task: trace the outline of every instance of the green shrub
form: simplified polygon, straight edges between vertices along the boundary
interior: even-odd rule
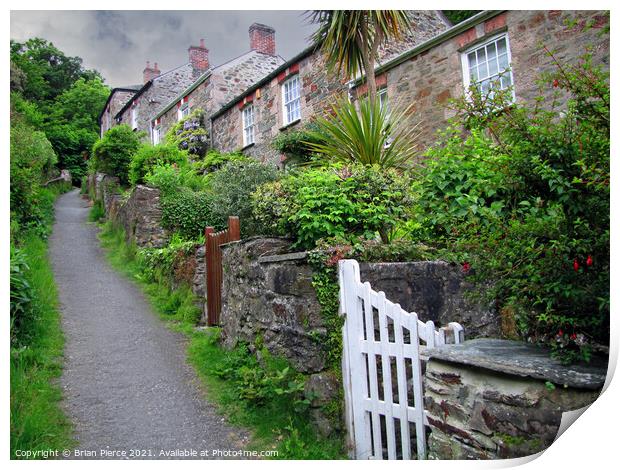
[[[298,130],[291,130],[287,132],[281,132],[273,139],[271,144],[273,148],[288,157],[285,162],[287,165],[292,164],[301,164],[310,162],[315,153],[309,144],[318,144],[324,142],[317,124],[313,122]]]
[[[10,197],[11,217],[23,229],[42,225],[46,216],[45,209],[43,204],[45,196],[42,192],[41,185],[50,176],[57,158],[50,143],[43,132],[37,131],[29,125],[18,115],[13,115],[10,132]]]
[[[558,70],[541,78],[541,96],[532,103],[504,103],[502,94],[483,96],[472,89],[471,97],[455,102],[460,117],[456,123],[471,130],[471,135],[463,140],[457,131],[450,131],[444,144],[428,152],[431,158],[415,184],[417,229],[412,237],[443,249],[445,257],[464,262],[472,280],[478,283],[482,295],[512,317],[520,336],[526,340],[547,342],[564,362],[589,358],[592,348],[609,342],[609,212],[609,76],[592,64],[588,55],[576,65],[558,64]]]
[[[313,169],[291,174],[280,181],[262,186],[252,196],[255,220],[264,233],[292,236],[299,247],[313,248],[318,240],[335,237],[346,240],[353,240],[360,237],[375,238],[378,233],[384,241],[387,241],[389,231],[405,214],[405,206],[409,204],[408,187],[408,179],[393,170],[387,170],[374,166],[361,166],[321,169]]]
[[[205,191],[201,191],[195,192],[182,186],[177,192],[167,195],[161,199],[162,207],[162,223],[164,227],[173,231],[177,231],[184,237],[188,239],[195,239],[204,233],[205,227],[214,225],[218,228],[224,228],[224,226],[217,224],[215,218],[212,213],[212,198],[211,194]]]
[[[407,168],[416,154],[415,138],[416,126],[411,126],[410,119],[411,106],[404,109],[390,111],[387,106],[381,106],[378,98],[372,102],[367,98],[362,98],[356,103],[343,98],[333,106],[331,115],[317,118],[315,122],[317,131],[309,131],[311,140],[305,142],[310,150],[318,155],[318,162],[350,164],[355,163],[367,165],[377,165],[384,168]]]
[[[92,156],[89,162],[89,168],[91,172],[99,171],[110,175],[117,176],[123,186],[129,182],[129,166],[133,155],[137,152],[141,145],[140,140],[142,133],[136,133],[127,125],[123,124],[118,126],[113,127],[104,134],[103,138],[97,141],[94,145],[92,151]]]
[[[157,145],[143,144],[132,157],[129,166],[128,174],[129,182],[133,185],[144,183],[146,175],[152,172],[154,168],[161,165],[186,166],[188,162],[187,153],[178,149],[178,147],[170,145]]]
[[[156,165],[144,178],[146,183],[151,186],[159,189],[164,196],[177,192],[180,188],[185,187],[197,191],[208,189],[208,181],[204,176],[197,174],[192,166],[186,165],[175,166],[170,164]]]
[[[209,147],[209,136],[206,127],[206,116],[204,110],[197,109],[171,127],[167,133],[165,140],[166,144],[176,147],[180,150],[187,151],[192,158],[199,158],[204,156]]]
[[[212,173],[218,170],[228,163],[234,161],[242,161],[246,162],[251,160],[250,158],[239,152],[221,153],[215,150],[209,150],[202,160],[195,161],[192,165],[196,170],[206,174]]]
[[[278,176],[278,170],[272,166],[252,160],[248,161],[236,161],[230,162],[213,174],[210,180],[210,191],[212,195],[212,211],[213,221],[216,226],[226,226],[228,216],[233,215],[240,216],[241,236],[246,237],[257,233],[257,225],[253,216],[251,195],[259,185],[276,180]]]
[[[28,314],[31,306],[33,291],[27,278],[29,267],[27,263],[26,256],[20,249],[16,248],[11,243],[10,250],[10,308],[11,330],[11,336],[12,342],[23,321],[24,316]]]

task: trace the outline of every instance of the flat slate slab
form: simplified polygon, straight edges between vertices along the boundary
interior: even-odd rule
[[[459,345],[448,345],[437,348],[429,348],[424,351],[424,355],[432,359],[468,365],[507,374],[533,378],[571,387],[586,389],[597,389],[602,388],[606,377],[607,369],[607,358],[593,358],[589,364],[564,366],[558,361],[550,357],[549,349],[523,342],[506,340],[481,338],[467,341]]]

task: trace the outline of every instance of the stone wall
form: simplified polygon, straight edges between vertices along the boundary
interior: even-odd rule
[[[223,245],[223,278],[221,323],[223,340],[226,347],[234,347],[239,340],[252,344],[258,339],[272,353],[286,357],[298,370],[305,372],[319,372],[325,367],[324,351],[316,338],[326,333],[312,281],[314,272],[307,262],[307,252],[289,253],[291,241],[278,238],[252,238]],[[496,337],[500,335],[500,317],[493,309],[478,305],[467,298],[466,293],[471,289],[459,267],[440,261],[428,262],[386,263],[360,263],[362,282],[368,281],[376,291],[383,290],[391,301],[399,303],[406,311],[415,311],[422,321],[433,320],[438,327],[457,320],[464,327],[466,338],[481,336]]]
[[[160,193],[158,189],[152,188],[146,186],[138,185],[132,191],[128,199],[117,208],[117,220],[123,226],[128,242],[133,242],[140,248],[159,248],[165,246],[169,237],[168,231],[162,227],[161,223],[162,213],[160,203]]]
[[[460,267],[441,261],[425,261],[423,262],[389,263],[360,263],[360,273],[363,282],[369,281],[375,291],[384,291],[388,299],[401,305],[404,310],[416,312],[422,321],[432,320],[438,326],[446,325],[450,322],[458,322],[465,327],[466,338],[482,337],[498,337],[500,333],[500,316],[493,306],[486,306],[470,298],[466,293],[471,293],[472,286],[467,281]]]
[[[540,452],[550,446],[556,437],[563,412],[578,409],[590,404],[598,397],[605,379],[607,364],[605,359],[594,360],[587,366],[563,366],[549,357],[549,351],[530,344],[503,340],[480,339],[465,342],[462,346],[453,345],[425,351],[429,357],[424,378],[425,402],[430,428],[428,439],[429,457],[433,459],[497,459],[521,457]]]
[[[320,313],[320,307],[311,283],[313,272],[306,262],[306,253],[283,254],[290,248],[290,241],[278,238],[253,238],[224,245],[222,258],[223,270],[221,323],[223,344],[230,349],[242,340],[252,346],[258,341],[273,354],[287,358],[297,370],[309,373],[322,371],[325,366],[325,355],[322,346],[316,339],[317,335],[325,335],[325,329]]]
[[[601,34],[601,29],[609,20],[601,11],[571,11],[559,10],[545,11],[515,10],[502,13],[409,58],[386,72],[388,101],[397,105],[407,105],[414,103],[414,111],[411,115],[411,125],[419,124],[418,149],[422,151],[435,142],[437,130],[446,126],[448,119],[455,115],[448,105],[449,100],[463,95],[464,90],[461,58],[462,52],[484,38],[489,38],[496,34],[507,32],[512,60],[512,68],[517,101],[531,100],[539,93],[535,81],[542,72],[549,72],[556,69],[551,60],[540,46],[541,41],[549,50],[554,50],[558,59],[574,64],[585,51],[586,45],[592,45],[594,62],[609,67],[609,34]],[[576,20],[576,26],[572,28],[566,25],[567,20]],[[545,93],[550,96],[554,89],[548,85]],[[592,29],[583,28],[589,20],[593,25]]]

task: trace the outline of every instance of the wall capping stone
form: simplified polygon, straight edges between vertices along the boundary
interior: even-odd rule
[[[431,360],[437,360],[481,368],[505,374],[531,378],[550,382],[575,388],[595,390],[602,388],[605,381],[607,370],[607,360],[601,357],[593,358],[590,364],[565,366],[558,361],[551,358],[549,349],[529,343],[507,340],[481,338],[467,341],[460,345],[451,345],[440,348],[425,349],[425,354]]]

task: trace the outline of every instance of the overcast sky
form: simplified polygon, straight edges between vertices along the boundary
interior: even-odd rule
[[[33,37],[41,37],[50,41],[67,55],[82,57],[85,67],[97,69],[104,77],[107,84],[114,87],[141,83],[146,60],[158,62],[160,70],[165,71],[187,62],[187,48],[191,45],[198,45],[199,39],[204,38],[210,57],[211,64],[218,65],[249,50],[248,28],[254,21],[272,26],[276,29],[276,52],[287,60],[308,46],[307,39],[315,28],[308,24],[302,11],[13,11],[11,13],[11,38],[20,41]]]

